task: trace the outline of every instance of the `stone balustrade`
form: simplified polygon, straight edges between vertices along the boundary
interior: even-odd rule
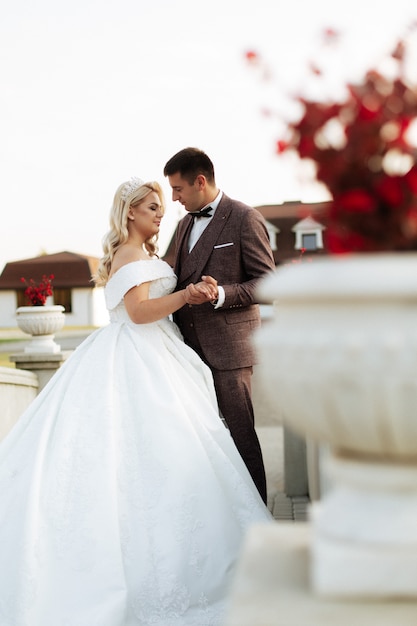
[[[29,354],[22,352],[10,356],[10,361],[15,363],[16,369],[8,367],[0,367],[0,441],[7,434],[27,407],[34,399],[69,355],[72,351],[66,351],[55,354]]]
[[[38,378],[35,373],[7,367],[0,367],[0,404],[1,408],[0,431],[0,441],[6,435],[29,404],[37,396],[39,385]]]

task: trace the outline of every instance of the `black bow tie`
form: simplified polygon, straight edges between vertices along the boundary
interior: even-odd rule
[[[211,206],[209,206],[199,211],[193,212],[188,213],[195,218],[208,217],[210,217],[212,214],[212,210],[213,210]]]

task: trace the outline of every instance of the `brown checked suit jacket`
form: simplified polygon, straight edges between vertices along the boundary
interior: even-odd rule
[[[190,253],[188,253],[187,243],[193,220],[192,216],[186,215],[179,223],[176,233],[176,257],[174,269],[178,279],[177,289],[183,289],[187,284],[199,282],[203,275],[212,275],[225,290],[225,303],[218,310],[210,303],[194,306],[185,305],[173,316],[187,343],[195,346],[197,341],[200,353],[211,367],[221,370],[253,366],[256,360],[251,340],[252,333],[260,324],[260,313],[255,294],[260,279],[275,268],[273,257],[264,220],[260,213],[255,209],[232,199],[223,194],[222,198],[211,221]]]

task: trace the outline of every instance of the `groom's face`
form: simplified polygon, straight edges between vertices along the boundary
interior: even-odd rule
[[[178,173],[171,175],[167,177],[172,190],[172,201],[179,201],[187,211],[199,211],[204,205],[204,185],[205,181],[204,176],[198,175],[192,184],[191,184]]]

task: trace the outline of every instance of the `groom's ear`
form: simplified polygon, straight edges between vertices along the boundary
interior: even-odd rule
[[[204,175],[200,174],[196,177],[195,183],[196,182],[199,190],[204,189],[206,185],[206,179]]]

